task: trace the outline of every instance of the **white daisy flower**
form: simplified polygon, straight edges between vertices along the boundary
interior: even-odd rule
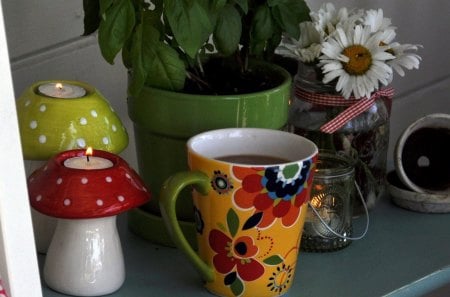
[[[382,85],[387,85],[392,82],[394,71],[403,77],[406,69],[418,69],[421,60],[420,56],[411,52],[417,50],[419,45],[406,44],[402,45],[394,41],[396,34],[396,29],[392,24],[390,19],[385,17],[382,9],[371,9],[366,11],[361,9],[348,10],[344,7],[337,10],[332,3],[326,3],[316,12],[309,13],[312,21],[300,24],[300,30],[301,34],[298,40],[285,36],[276,51],[278,54],[296,59],[304,63],[316,63],[322,70],[324,76],[323,83],[334,83],[336,89],[343,97],[348,98],[352,95],[356,98],[368,97]]]
[[[382,8],[377,10],[367,10],[362,20],[362,24],[370,27],[372,33],[382,32],[381,40],[383,44],[388,44],[393,41],[396,35],[396,28],[391,25],[391,21],[389,18],[385,18],[383,14]]]
[[[366,12],[363,19],[363,24],[370,27],[372,32],[382,31],[390,28],[391,29],[395,29],[395,28],[391,26],[391,21],[389,18],[385,18],[383,14],[383,9],[373,10],[374,9],[366,11]]]
[[[309,22],[304,22],[299,25],[300,29],[300,36],[299,41],[293,38],[288,36],[283,36],[282,40],[280,44],[277,48],[275,52],[276,53],[284,56],[293,58],[301,61],[305,63],[309,63],[314,61],[320,56],[321,52],[321,47],[322,37],[320,33],[314,27],[313,23]]]
[[[371,93],[379,88],[379,83],[386,85],[390,83],[392,79],[392,68],[387,65],[386,61],[394,59],[393,55],[387,52],[387,47],[381,44],[382,31],[371,35],[371,28],[368,26],[357,25],[353,30],[344,31],[341,27],[336,28],[336,32],[328,40],[323,43],[322,54],[320,58],[320,65],[324,74],[323,82],[327,84],[337,79],[336,86],[336,91],[340,92],[347,100],[352,94],[357,99],[363,97],[370,97]]]
[[[324,3],[316,14],[314,11],[309,14],[319,32],[323,32],[325,36],[333,34],[337,27],[342,27],[346,28],[353,27],[357,21],[361,19],[363,15],[363,10],[352,11],[350,12],[344,7],[336,10],[335,6],[331,3]]]
[[[410,51],[416,51],[420,45],[404,44],[400,44],[397,42],[393,42],[395,43],[389,44],[389,51],[393,54],[395,58],[391,60],[387,61],[388,65],[392,67],[400,76],[406,75],[402,67],[403,67],[409,70],[418,69],[421,59],[419,55],[409,52]]]
[[[332,3],[326,3],[321,6],[317,13],[313,12],[310,13],[310,16],[316,25],[316,30],[326,32],[327,35],[335,31],[336,25],[344,20],[348,20],[348,12],[346,8],[342,8],[337,11],[335,7]]]

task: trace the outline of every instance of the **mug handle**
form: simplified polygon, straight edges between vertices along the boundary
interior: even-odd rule
[[[182,231],[176,216],[176,202],[181,191],[186,187],[190,185],[195,185],[198,192],[204,195],[208,193],[210,186],[210,181],[207,175],[199,171],[188,171],[184,172],[180,172],[168,178],[164,183],[160,192],[159,203],[163,219],[171,237],[177,247],[182,250],[194,266],[199,272],[206,282],[212,282],[214,279],[214,269],[201,259],[188,242]]]

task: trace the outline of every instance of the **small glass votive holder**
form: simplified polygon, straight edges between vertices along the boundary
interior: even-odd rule
[[[353,232],[352,227],[353,205],[355,194],[354,163],[353,159],[343,154],[325,150],[319,151],[315,174],[313,181],[309,205],[303,231],[301,245],[302,250],[310,252],[322,252],[339,250],[349,245],[351,242]]]

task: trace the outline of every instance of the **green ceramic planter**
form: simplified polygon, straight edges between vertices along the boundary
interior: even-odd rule
[[[165,232],[165,227],[161,219],[158,203],[159,191],[165,179],[178,171],[187,170],[186,143],[187,139],[198,133],[208,130],[231,127],[253,127],[277,129],[283,128],[287,122],[288,106],[291,88],[291,75],[281,67],[269,64],[257,66],[276,75],[283,77],[283,83],[278,87],[261,92],[239,95],[209,96],[180,93],[145,87],[138,97],[129,97],[128,102],[128,109],[129,115],[134,124],[136,147],[140,174],[154,195],[154,199],[146,205],[129,213],[129,225],[131,230],[144,238],[160,244],[172,245],[170,238]],[[190,194],[186,191],[178,201],[177,208],[177,214],[182,226],[192,237],[192,243],[195,243],[195,234],[193,220],[193,207]]]

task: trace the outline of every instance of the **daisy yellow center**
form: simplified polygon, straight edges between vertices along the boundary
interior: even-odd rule
[[[343,64],[343,67],[346,72],[352,75],[362,75],[369,70],[372,63],[372,56],[369,50],[363,46],[359,45],[353,45],[348,47],[343,50],[342,54],[348,57],[349,61]]]

